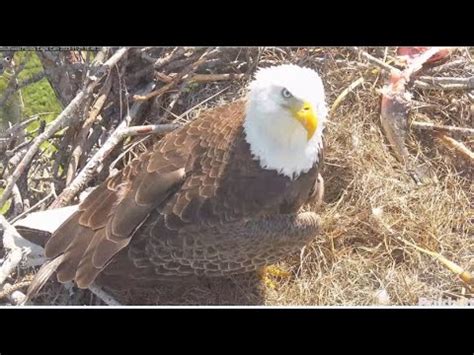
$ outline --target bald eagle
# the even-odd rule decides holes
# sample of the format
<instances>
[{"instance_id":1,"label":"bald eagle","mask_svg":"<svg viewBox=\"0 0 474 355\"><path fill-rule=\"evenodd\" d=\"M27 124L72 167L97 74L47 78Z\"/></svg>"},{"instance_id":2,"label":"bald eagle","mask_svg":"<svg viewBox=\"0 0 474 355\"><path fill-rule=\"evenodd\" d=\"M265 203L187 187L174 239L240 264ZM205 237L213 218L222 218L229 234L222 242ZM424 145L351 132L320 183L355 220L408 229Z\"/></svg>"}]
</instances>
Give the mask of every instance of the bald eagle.
<instances>
[{"instance_id":1,"label":"bald eagle","mask_svg":"<svg viewBox=\"0 0 474 355\"><path fill-rule=\"evenodd\" d=\"M119 173L107 179L87 196L77 209L53 234L45 246L46 257L51 259L60 282L74 281L81 288L87 288L92 282L121 284L125 288L135 284L145 284L170 277L201 276L222 276L253 271L275 262L306 244L319 232L319 216L313 212L299 212L300 207L322 191L322 180L318 178L323 152L323 130L327 113L323 84L316 71L294 65L281 65L257 70L246 97L201 113L198 118L169 134L136 158Z\"/></svg>"}]
</instances>

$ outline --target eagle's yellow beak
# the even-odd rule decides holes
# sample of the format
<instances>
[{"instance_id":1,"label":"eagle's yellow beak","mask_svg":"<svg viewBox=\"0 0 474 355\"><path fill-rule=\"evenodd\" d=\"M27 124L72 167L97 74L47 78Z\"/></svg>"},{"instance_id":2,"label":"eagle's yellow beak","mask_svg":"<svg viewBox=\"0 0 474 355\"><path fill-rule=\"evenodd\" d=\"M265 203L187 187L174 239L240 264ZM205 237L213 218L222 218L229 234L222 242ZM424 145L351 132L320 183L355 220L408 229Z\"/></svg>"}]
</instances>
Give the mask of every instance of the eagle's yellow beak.
<instances>
[{"instance_id":1,"label":"eagle's yellow beak","mask_svg":"<svg viewBox=\"0 0 474 355\"><path fill-rule=\"evenodd\" d=\"M307 139L310 140L317 128L318 122L317 116L314 112L311 104L304 102L303 105L293 111L294 116L303 126L307 132Z\"/></svg>"}]
</instances>

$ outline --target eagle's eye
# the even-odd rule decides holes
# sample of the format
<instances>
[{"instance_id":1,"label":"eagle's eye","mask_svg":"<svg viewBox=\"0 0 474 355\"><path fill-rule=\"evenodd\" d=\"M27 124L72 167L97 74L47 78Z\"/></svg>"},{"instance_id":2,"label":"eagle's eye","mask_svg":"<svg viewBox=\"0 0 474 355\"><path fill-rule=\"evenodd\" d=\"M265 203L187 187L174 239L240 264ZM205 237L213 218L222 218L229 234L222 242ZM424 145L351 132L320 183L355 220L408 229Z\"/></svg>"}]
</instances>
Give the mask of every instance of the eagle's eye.
<instances>
[{"instance_id":1,"label":"eagle's eye","mask_svg":"<svg viewBox=\"0 0 474 355\"><path fill-rule=\"evenodd\" d=\"M287 99L292 97L293 96L285 87L281 92L281 93L284 98L288 98Z\"/></svg>"}]
</instances>

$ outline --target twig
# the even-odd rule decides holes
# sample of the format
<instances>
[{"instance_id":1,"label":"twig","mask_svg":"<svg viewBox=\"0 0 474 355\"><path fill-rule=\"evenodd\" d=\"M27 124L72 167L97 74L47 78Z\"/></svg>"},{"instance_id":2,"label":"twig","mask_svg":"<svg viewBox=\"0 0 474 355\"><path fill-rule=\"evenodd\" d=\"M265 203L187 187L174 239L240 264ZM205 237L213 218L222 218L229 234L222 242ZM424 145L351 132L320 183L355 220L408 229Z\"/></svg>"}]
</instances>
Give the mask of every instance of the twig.
<instances>
[{"instance_id":1,"label":"twig","mask_svg":"<svg viewBox=\"0 0 474 355\"><path fill-rule=\"evenodd\" d=\"M176 124L160 124L158 125L150 125L134 126L123 129L121 133L122 138L129 136L133 136L149 134L165 134L170 132L181 126Z\"/></svg>"},{"instance_id":2,"label":"twig","mask_svg":"<svg viewBox=\"0 0 474 355\"><path fill-rule=\"evenodd\" d=\"M418 79L423 83L430 84L429 87L430 88L448 90L470 90L474 89L474 76L467 78L442 77L437 77L423 76Z\"/></svg>"},{"instance_id":3,"label":"twig","mask_svg":"<svg viewBox=\"0 0 474 355\"><path fill-rule=\"evenodd\" d=\"M190 82L212 82L216 81L235 80L240 80L245 77L245 74L236 74L230 73L228 74L195 74L191 77Z\"/></svg>"},{"instance_id":4,"label":"twig","mask_svg":"<svg viewBox=\"0 0 474 355\"><path fill-rule=\"evenodd\" d=\"M435 89L439 89L439 87L436 87L425 82L423 82L419 80L415 80L413 84L416 88L428 90Z\"/></svg>"},{"instance_id":5,"label":"twig","mask_svg":"<svg viewBox=\"0 0 474 355\"><path fill-rule=\"evenodd\" d=\"M32 140L27 140L22 143L18 145L11 150L9 150L5 151L5 156L7 157L11 157L15 155L15 153L16 153L21 150L28 146L32 143Z\"/></svg>"},{"instance_id":6,"label":"twig","mask_svg":"<svg viewBox=\"0 0 474 355\"><path fill-rule=\"evenodd\" d=\"M12 191L14 185L23 173L37 152L42 143L48 139L59 130L70 124L77 118L74 114L84 101L86 97L91 94L100 81L100 80L105 74L104 72L103 76L91 78L91 82L82 90L75 97L48 128L34 139L32 144L28 151L16 168L12 175L8 177L7 184L3 193L0 197L0 207L4 204L9 197ZM120 58L124 56L128 49L126 48L121 48L102 66L106 68L116 64Z\"/></svg>"},{"instance_id":7,"label":"twig","mask_svg":"<svg viewBox=\"0 0 474 355\"><path fill-rule=\"evenodd\" d=\"M398 240L405 244L410 246L423 253L431 256L435 258L451 271L456 274L460 277L462 281L471 286L474 285L474 277L466 270L461 267L455 263L449 260L440 254L420 247L413 243L408 241L396 234L394 230L384 222L382 217L383 213L383 208L373 208L372 211L372 216L375 220L379 226L383 227L387 231L389 236L393 237Z\"/></svg>"},{"instance_id":8,"label":"twig","mask_svg":"<svg viewBox=\"0 0 474 355\"><path fill-rule=\"evenodd\" d=\"M189 79L183 82L179 88L178 92L168 107L165 111L164 115L160 119L161 122L166 121L169 115L172 114L172 111L181 94L189 82L211 82L216 81L231 80L235 79L239 80L245 77L245 74L231 74L195 74ZM174 79L177 74L175 73L168 75L161 73L156 73L159 79L167 83L171 83Z\"/></svg>"},{"instance_id":9,"label":"twig","mask_svg":"<svg viewBox=\"0 0 474 355\"><path fill-rule=\"evenodd\" d=\"M156 125L149 125L135 126L126 128L122 131L123 137L132 136L154 134L166 134L176 129L181 126L177 124L160 124ZM137 144L141 143L144 139L138 141L133 143L131 147L128 148L123 152L111 163L109 167L110 172L119 160L132 148Z\"/></svg>"},{"instance_id":10,"label":"twig","mask_svg":"<svg viewBox=\"0 0 474 355\"><path fill-rule=\"evenodd\" d=\"M463 84L472 85L474 82L474 76L467 78L445 77L436 77L426 76L422 76L418 79L434 84Z\"/></svg>"},{"instance_id":11,"label":"twig","mask_svg":"<svg viewBox=\"0 0 474 355\"><path fill-rule=\"evenodd\" d=\"M23 204L23 200L19 189L17 184L15 184L12 191L13 207L13 212L12 217L14 217L18 215L23 212L24 205Z\"/></svg>"},{"instance_id":12,"label":"twig","mask_svg":"<svg viewBox=\"0 0 474 355\"><path fill-rule=\"evenodd\" d=\"M474 103L474 90L470 91L472 92L467 93L467 97L468 96L470 102L473 103Z\"/></svg>"},{"instance_id":13,"label":"twig","mask_svg":"<svg viewBox=\"0 0 474 355\"><path fill-rule=\"evenodd\" d=\"M362 50L357 47L349 47L347 48L355 52L370 62L378 67L387 71L390 73L394 73L400 75L401 75L401 71L398 69L388 64L377 58Z\"/></svg>"},{"instance_id":14,"label":"twig","mask_svg":"<svg viewBox=\"0 0 474 355\"><path fill-rule=\"evenodd\" d=\"M86 143L87 139L90 129L96 120L99 115L108 96L111 89L111 77L109 72L108 76L104 85L101 89L96 100L91 109L89 113L89 117L85 121L80 132L77 137L75 147L72 151L67 173L66 178L66 185L68 185L72 180L75 174Z\"/></svg>"},{"instance_id":15,"label":"twig","mask_svg":"<svg viewBox=\"0 0 474 355\"><path fill-rule=\"evenodd\" d=\"M344 90L341 93L336 99L333 104L330 110L330 116L332 116L335 111L340 104L350 92L354 90L355 88L364 83L364 79L363 76L352 83Z\"/></svg>"},{"instance_id":16,"label":"twig","mask_svg":"<svg viewBox=\"0 0 474 355\"><path fill-rule=\"evenodd\" d=\"M76 156L73 157L72 153L77 146L78 140L81 134L85 122L88 119L90 110L96 99L102 89L106 83L101 87L97 96L92 95L88 97L83 105L82 112L78 113L81 117L80 121L74 127L72 126L65 132L65 136L62 140L66 140L68 143L66 150L71 152L69 156L65 160L64 166L66 167L65 171L66 179L66 186L70 183L80 165L80 158L86 158L79 156L79 159L76 160ZM71 165L77 165L71 167L74 169L70 169ZM101 120L102 116L98 119ZM74 158L74 164L72 162Z\"/></svg>"},{"instance_id":17,"label":"twig","mask_svg":"<svg viewBox=\"0 0 474 355\"><path fill-rule=\"evenodd\" d=\"M166 71L169 72L188 66L194 62L201 55L197 52L194 52L194 53L187 57L185 57L181 59L174 60L161 68Z\"/></svg>"},{"instance_id":18,"label":"twig","mask_svg":"<svg viewBox=\"0 0 474 355\"><path fill-rule=\"evenodd\" d=\"M134 95L133 98L136 101L144 101L152 98L158 96L160 96L176 85L177 80L169 83L157 90L150 93L146 95Z\"/></svg>"},{"instance_id":19,"label":"twig","mask_svg":"<svg viewBox=\"0 0 474 355\"><path fill-rule=\"evenodd\" d=\"M107 56L110 49L109 47L102 47L100 51L97 53L92 62L91 67L96 68L101 66Z\"/></svg>"},{"instance_id":20,"label":"twig","mask_svg":"<svg viewBox=\"0 0 474 355\"><path fill-rule=\"evenodd\" d=\"M40 118L40 114L41 115L51 114L53 112L45 112L41 113L38 113L27 119L14 125L2 132L2 136L5 136L16 133L19 130L24 128L39 118Z\"/></svg>"},{"instance_id":21,"label":"twig","mask_svg":"<svg viewBox=\"0 0 474 355\"><path fill-rule=\"evenodd\" d=\"M165 83L170 83L174 80L174 76L170 74L170 75L160 72L155 72L155 77L156 75L157 79Z\"/></svg>"},{"instance_id":22,"label":"twig","mask_svg":"<svg viewBox=\"0 0 474 355\"><path fill-rule=\"evenodd\" d=\"M175 117L174 123L175 122L181 122L182 118L198 107L202 105L221 94L222 93L230 88L230 86L228 86L223 89L195 105L178 116L174 115Z\"/></svg>"},{"instance_id":23,"label":"twig","mask_svg":"<svg viewBox=\"0 0 474 355\"><path fill-rule=\"evenodd\" d=\"M465 58L460 58L462 59L459 59L452 61L446 63L434 68L432 68L431 72L438 73L440 73L454 67L462 65L466 65L468 63Z\"/></svg>"},{"instance_id":24,"label":"twig","mask_svg":"<svg viewBox=\"0 0 474 355\"><path fill-rule=\"evenodd\" d=\"M54 196L55 194L54 187L52 187L52 191L45 197L39 201L34 205L14 218L11 221L12 224L19 220L20 219L27 214L33 211L40 206L50 198Z\"/></svg>"},{"instance_id":25,"label":"twig","mask_svg":"<svg viewBox=\"0 0 474 355\"><path fill-rule=\"evenodd\" d=\"M24 148L17 152L9 159L8 155L6 153L2 161L2 163L5 167L8 164L14 167L17 166L26 153L28 149ZM4 173L4 177L8 177L10 175L10 171L8 169L8 171Z\"/></svg>"},{"instance_id":26,"label":"twig","mask_svg":"<svg viewBox=\"0 0 474 355\"><path fill-rule=\"evenodd\" d=\"M59 143L59 147L55 145L57 148L57 150L54 156L54 159L52 169L52 175L56 181L59 179L59 169L61 166L65 166L67 159L67 154L69 142L69 139L70 135L66 135Z\"/></svg>"},{"instance_id":27,"label":"twig","mask_svg":"<svg viewBox=\"0 0 474 355\"><path fill-rule=\"evenodd\" d=\"M185 53L186 49L182 47L178 48L175 48L170 54L163 58L159 58L155 61L154 66L156 70L171 62L173 60L181 56Z\"/></svg>"},{"instance_id":28,"label":"twig","mask_svg":"<svg viewBox=\"0 0 474 355\"><path fill-rule=\"evenodd\" d=\"M440 133L436 135L439 139L441 143L442 143L447 147L456 151L459 155L468 160L472 163L474 163L474 152L473 152L467 147L462 143L456 140L451 137L441 133Z\"/></svg>"},{"instance_id":29,"label":"twig","mask_svg":"<svg viewBox=\"0 0 474 355\"><path fill-rule=\"evenodd\" d=\"M164 113L159 122L164 122L166 121L173 110L180 97L189 83L189 76L188 79L183 80L181 84L178 89L177 93L172 95L173 98ZM162 99L158 97L157 99Z\"/></svg>"},{"instance_id":30,"label":"twig","mask_svg":"<svg viewBox=\"0 0 474 355\"><path fill-rule=\"evenodd\" d=\"M142 143L150 137L152 136L148 135L146 136L131 142L130 144L123 146L126 147L115 159L115 160L110 163L109 168L109 175L111 175L116 171L115 167L118 162L122 160L123 157L127 154L136 146Z\"/></svg>"},{"instance_id":31,"label":"twig","mask_svg":"<svg viewBox=\"0 0 474 355\"><path fill-rule=\"evenodd\" d=\"M225 74L193 74L189 80L189 82L212 82L216 81L235 80L240 80L244 78L246 74L223 73ZM178 74L176 73L166 74L158 72L157 71L156 75L158 79L166 83L171 83Z\"/></svg>"},{"instance_id":32,"label":"twig","mask_svg":"<svg viewBox=\"0 0 474 355\"><path fill-rule=\"evenodd\" d=\"M122 47L115 52L105 63L101 65L95 64L93 65L98 67L97 72L95 75L99 74L101 71L103 74L99 76L102 78L106 76L112 67L113 67L125 56L129 49L130 48L124 47Z\"/></svg>"},{"instance_id":33,"label":"twig","mask_svg":"<svg viewBox=\"0 0 474 355\"><path fill-rule=\"evenodd\" d=\"M396 238L401 241L407 245L411 246L417 250L421 252L429 255L435 258L451 271L456 274L460 277L462 281L469 285L474 285L474 278L469 272L465 270L457 264L449 260L445 257L438 253L420 247L398 236Z\"/></svg>"},{"instance_id":34,"label":"twig","mask_svg":"<svg viewBox=\"0 0 474 355\"><path fill-rule=\"evenodd\" d=\"M459 127L443 125L437 125L432 123L426 122L414 121L410 124L415 128L423 130L427 130L438 131L443 132L458 133L466 135L474 135L474 129L472 128Z\"/></svg>"},{"instance_id":35,"label":"twig","mask_svg":"<svg viewBox=\"0 0 474 355\"><path fill-rule=\"evenodd\" d=\"M121 304L110 295L101 288L94 284L93 284L88 287L88 289L105 303L110 306L120 306Z\"/></svg>"},{"instance_id":36,"label":"twig","mask_svg":"<svg viewBox=\"0 0 474 355\"><path fill-rule=\"evenodd\" d=\"M83 167L87 161L88 158L93 148L99 141L106 131L105 127L101 125L95 125L90 134L87 138L79 164L79 166Z\"/></svg>"},{"instance_id":37,"label":"twig","mask_svg":"<svg viewBox=\"0 0 474 355\"><path fill-rule=\"evenodd\" d=\"M165 85L157 90L150 93L146 95L134 95L133 98L136 101L143 101L148 100L155 97L163 94L175 86L182 79L193 72L208 59L205 58L217 53L217 49L213 51L206 51L198 60L187 67L175 77L173 81Z\"/></svg>"}]
</instances>

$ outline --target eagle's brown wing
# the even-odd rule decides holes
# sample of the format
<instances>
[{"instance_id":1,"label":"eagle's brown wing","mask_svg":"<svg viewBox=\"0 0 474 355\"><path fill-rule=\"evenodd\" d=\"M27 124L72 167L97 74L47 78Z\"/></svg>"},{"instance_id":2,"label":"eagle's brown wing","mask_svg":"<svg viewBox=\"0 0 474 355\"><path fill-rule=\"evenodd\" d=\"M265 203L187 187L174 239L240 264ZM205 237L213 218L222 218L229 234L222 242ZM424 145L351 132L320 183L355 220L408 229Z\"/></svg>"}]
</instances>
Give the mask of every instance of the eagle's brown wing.
<instances>
[{"instance_id":1,"label":"eagle's brown wing","mask_svg":"<svg viewBox=\"0 0 474 355\"><path fill-rule=\"evenodd\" d=\"M71 216L53 235L46 245L45 252L48 259L62 255L62 261L57 269L58 280L62 282L75 280L79 287L87 287L96 277L116 253L128 245L135 232L147 218L152 211L158 208L185 183L187 187L198 183L202 194L210 194L215 187L214 180L219 174L223 159L227 159L226 153L232 140L234 131L240 126L244 112L244 102L237 102L203 113L198 119L170 134L154 145L152 150L141 155L135 159L118 174L107 179L88 196L81 204L78 211ZM186 212L193 209L185 193L175 204L174 209L181 217L186 218ZM213 149L208 148L210 138L218 146ZM200 164L200 173L193 175L195 165Z\"/></svg>"}]
</instances>

